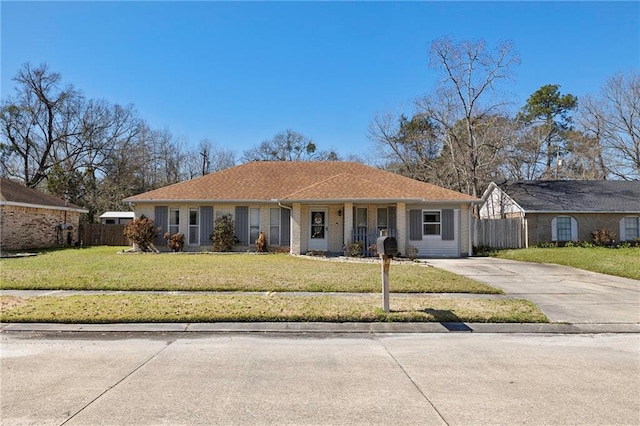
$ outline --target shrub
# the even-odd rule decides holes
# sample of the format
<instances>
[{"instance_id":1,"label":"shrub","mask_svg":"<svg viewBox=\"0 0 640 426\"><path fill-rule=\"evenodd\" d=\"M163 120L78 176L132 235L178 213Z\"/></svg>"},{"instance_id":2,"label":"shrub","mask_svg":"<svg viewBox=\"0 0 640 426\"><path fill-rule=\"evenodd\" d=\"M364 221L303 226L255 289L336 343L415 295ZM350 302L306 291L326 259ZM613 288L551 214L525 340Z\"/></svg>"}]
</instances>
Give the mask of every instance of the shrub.
<instances>
[{"instance_id":1,"label":"shrub","mask_svg":"<svg viewBox=\"0 0 640 426\"><path fill-rule=\"evenodd\" d=\"M407 252L407 257L411 260L416 260L419 249L418 248L414 246L410 246Z\"/></svg>"},{"instance_id":2,"label":"shrub","mask_svg":"<svg viewBox=\"0 0 640 426\"><path fill-rule=\"evenodd\" d=\"M164 235L165 240L167 240L167 245L171 250L175 252L179 252L183 250L184 244L185 239L183 234L178 233L171 235L170 232L166 232Z\"/></svg>"},{"instance_id":3,"label":"shrub","mask_svg":"<svg viewBox=\"0 0 640 426\"><path fill-rule=\"evenodd\" d=\"M123 232L123 233L140 251L156 251L153 241L156 237L159 229L154 226L154 221L142 215L140 217L135 219L127 224Z\"/></svg>"},{"instance_id":4,"label":"shrub","mask_svg":"<svg viewBox=\"0 0 640 426\"><path fill-rule=\"evenodd\" d=\"M358 242L354 242L346 244L345 248L345 252L346 256L351 257L363 257L362 249L363 247L363 242L361 241L356 241Z\"/></svg>"},{"instance_id":5,"label":"shrub","mask_svg":"<svg viewBox=\"0 0 640 426\"><path fill-rule=\"evenodd\" d=\"M235 245L239 242L235 235L235 223L232 217L232 215L227 213L228 214L218 214L214 222L214 230L211 235L211 239L213 242L213 251L227 252L231 251Z\"/></svg>"},{"instance_id":6,"label":"shrub","mask_svg":"<svg viewBox=\"0 0 640 426\"><path fill-rule=\"evenodd\" d=\"M257 239L255 244L256 246L256 252L260 253L262 252L266 252L267 250L267 246L266 235L264 231L260 231L260 233Z\"/></svg>"},{"instance_id":7,"label":"shrub","mask_svg":"<svg viewBox=\"0 0 640 426\"><path fill-rule=\"evenodd\" d=\"M613 244L615 239L616 235L605 228L593 231L591 234L593 238L593 243L598 246L609 246Z\"/></svg>"}]
</instances>

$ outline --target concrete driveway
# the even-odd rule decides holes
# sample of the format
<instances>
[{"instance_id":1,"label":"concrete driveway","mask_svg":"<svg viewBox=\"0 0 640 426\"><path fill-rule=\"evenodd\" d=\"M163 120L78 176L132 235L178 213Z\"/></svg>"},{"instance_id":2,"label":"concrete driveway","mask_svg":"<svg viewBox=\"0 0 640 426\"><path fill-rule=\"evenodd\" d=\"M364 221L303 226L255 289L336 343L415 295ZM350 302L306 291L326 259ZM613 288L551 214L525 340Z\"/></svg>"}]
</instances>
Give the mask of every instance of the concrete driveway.
<instances>
[{"instance_id":1,"label":"concrete driveway","mask_svg":"<svg viewBox=\"0 0 640 426\"><path fill-rule=\"evenodd\" d=\"M552 322L566 322L578 324L589 323L611 324L615 323L634 324L640 323L640 281L595 273L558 265L532 263L485 257L474 257L455 259L429 259L428 263L434 266L490 285L502 289L509 297L530 300L538 306Z\"/></svg>"}]
</instances>

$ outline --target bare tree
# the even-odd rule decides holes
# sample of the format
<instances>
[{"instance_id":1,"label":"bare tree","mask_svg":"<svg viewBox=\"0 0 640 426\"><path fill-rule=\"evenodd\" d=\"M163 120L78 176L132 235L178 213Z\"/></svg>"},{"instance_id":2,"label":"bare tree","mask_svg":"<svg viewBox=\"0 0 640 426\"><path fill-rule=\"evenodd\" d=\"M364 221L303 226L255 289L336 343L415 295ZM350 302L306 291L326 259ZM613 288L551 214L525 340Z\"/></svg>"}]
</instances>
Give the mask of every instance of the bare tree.
<instances>
[{"instance_id":1,"label":"bare tree","mask_svg":"<svg viewBox=\"0 0 640 426\"><path fill-rule=\"evenodd\" d=\"M442 73L442 78L438 83L434 94L423 98L418 101L419 110L434 122L442 139L444 151L447 152L457 189L475 196L481 193L483 185L481 175L486 173L487 167L494 167L500 147L500 140L493 138L486 125L493 119L505 116L503 109L506 105L496 88L498 82L511 78L511 68L520 62L509 43L499 44L495 50L488 50L484 41L464 41L456 43L447 38L432 41L430 49L430 66Z\"/></svg>"},{"instance_id":2,"label":"bare tree","mask_svg":"<svg viewBox=\"0 0 640 426\"><path fill-rule=\"evenodd\" d=\"M369 126L368 137L377 148L379 158L383 159L383 163L379 165L386 169L403 175L418 180L436 183L438 171L440 169L439 160L442 148L441 140L437 136L432 121L426 116L422 114L416 114L410 119L403 114L398 118L390 114L376 115Z\"/></svg>"},{"instance_id":3,"label":"bare tree","mask_svg":"<svg viewBox=\"0 0 640 426\"><path fill-rule=\"evenodd\" d=\"M581 110L581 117L583 130L599 140L609 173L618 178L630 180L640 180L640 74L636 72L631 72L627 74L617 74L608 79L600 94L599 98L595 99L589 98Z\"/></svg>"},{"instance_id":4,"label":"bare tree","mask_svg":"<svg viewBox=\"0 0 640 426\"><path fill-rule=\"evenodd\" d=\"M317 146L313 140L293 130L288 129L283 132L278 133L271 139L264 141L254 148L244 152L243 157L244 161L302 161L329 160L333 161L338 160L338 155L332 151L318 151Z\"/></svg>"},{"instance_id":5,"label":"bare tree","mask_svg":"<svg viewBox=\"0 0 640 426\"><path fill-rule=\"evenodd\" d=\"M31 64L25 64L19 71L14 79L18 84L16 96L3 102L0 118L2 139L0 160L3 174L22 180L28 187L35 187L45 179L50 168L55 164L81 154L87 148L76 139L82 132L82 111L84 99L71 85L62 89L61 74L50 72L46 64L32 69Z\"/></svg>"}]
</instances>

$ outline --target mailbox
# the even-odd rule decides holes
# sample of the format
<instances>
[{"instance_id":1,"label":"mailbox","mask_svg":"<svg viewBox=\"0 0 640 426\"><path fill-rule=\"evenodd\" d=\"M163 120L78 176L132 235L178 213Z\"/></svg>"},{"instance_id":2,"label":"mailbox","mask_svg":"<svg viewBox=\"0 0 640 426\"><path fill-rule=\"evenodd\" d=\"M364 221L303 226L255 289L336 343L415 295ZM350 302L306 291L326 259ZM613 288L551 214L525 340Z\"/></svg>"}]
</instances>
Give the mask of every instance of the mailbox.
<instances>
[{"instance_id":1,"label":"mailbox","mask_svg":"<svg viewBox=\"0 0 640 426\"><path fill-rule=\"evenodd\" d=\"M396 238L388 236L381 236L377 238L376 247L377 251L379 255L394 256L398 255L398 244Z\"/></svg>"}]
</instances>

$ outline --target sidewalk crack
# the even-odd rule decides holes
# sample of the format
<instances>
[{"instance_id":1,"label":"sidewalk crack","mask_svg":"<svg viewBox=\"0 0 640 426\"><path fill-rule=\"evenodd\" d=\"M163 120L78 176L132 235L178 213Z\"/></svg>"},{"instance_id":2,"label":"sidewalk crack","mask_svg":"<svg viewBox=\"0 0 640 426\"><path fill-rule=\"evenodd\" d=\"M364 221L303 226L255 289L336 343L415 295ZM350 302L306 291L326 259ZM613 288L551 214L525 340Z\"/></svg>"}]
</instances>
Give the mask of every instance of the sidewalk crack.
<instances>
[{"instance_id":1,"label":"sidewalk crack","mask_svg":"<svg viewBox=\"0 0 640 426\"><path fill-rule=\"evenodd\" d=\"M444 423L448 426L450 425L443 415L415 381L398 360L397 360L384 343L384 342L378 339L378 340L387 353L413 385L422 396L427 402L435 411Z\"/></svg>"},{"instance_id":2,"label":"sidewalk crack","mask_svg":"<svg viewBox=\"0 0 640 426\"><path fill-rule=\"evenodd\" d=\"M121 383L147 364L161 353L176 341L176 338L170 341L163 347L148 358L112 385L107 387L104 391L94 398L73 414L62 423L59 425L61 426L65 425L90 406L103 396L116 387Z\"/></svg>"}]
</instances>

